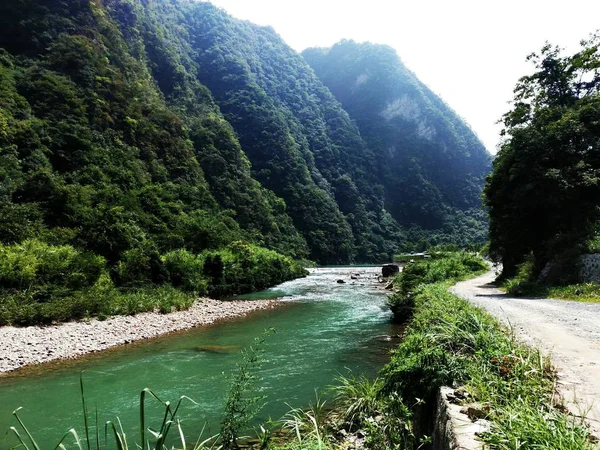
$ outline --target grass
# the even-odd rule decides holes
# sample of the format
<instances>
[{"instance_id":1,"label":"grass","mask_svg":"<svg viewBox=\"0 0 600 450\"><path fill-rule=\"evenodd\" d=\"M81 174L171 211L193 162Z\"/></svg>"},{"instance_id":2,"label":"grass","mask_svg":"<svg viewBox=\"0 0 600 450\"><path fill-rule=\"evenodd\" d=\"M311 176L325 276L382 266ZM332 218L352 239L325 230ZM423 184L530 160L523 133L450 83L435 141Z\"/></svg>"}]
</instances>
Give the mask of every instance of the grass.
<instances>
[{"instance_id":1,"label":"grass","mask_svg":"<svg viewBox=\"0 0 600 450\"><path fill-rule=\"evenodd\" d=\"M420 285L429 284L447 280L458 281L482 273L490 269L487 264L478 254L463 252L452 252L444 253L438 252L429 260L417 262L407 265L400 274L395 277L394 282L395 293L389 297L387 302L394 316L395 322L405 322L410 319L415 306L415 294Z\"/></svg>"},{"instance_id":2,"label":"grass","mask_svg":"<svg viewBox=\"0 0 600 450\"><path fill-rule=\"evenodd\" d=\"M509 294L518 297L532 297L547 298L592 303L596 303L600 302L600 283L585 283L573 284L565 286L549 286L536 282L526 281L516 277L505 281L500 284L500 288Z\"/></svg>"},{"instance_id":3,"label":"grass","mask_svg":"<svg viewBox=\"0 0 600 450\"><path fill-rule=\"evenodd\" d=\"M417 396L431 406L438 388L443 385L462 385L464 390L470 394L470 400L481 404L491 424L490 432L481 437L492 449L590 449L595 448L582 421L565 414L561 406L554 403L557 397L555 390L556 376L547 358L542 357L538 351L522 345L489 314L448 292L449 282L421 285L417 293L415 313L408 327L405 338L396 351L392 360L382 371L384 393L398 392L403 403L408 404Z\"/></svg>"},{"instance_id":4,"label":"grass","mask_svg":"<svg viewBox=\"0 0 600 450\"><path fill-rule=\"evenodd\" d=\"M514 278L507 279L499 283L499 287L510 295L518 297L534 297L547 298L594 303L600 302L600 283L577 283L563 284L554 286L538 282L534 258L530 255L518 268L517 274ZM567 277L567 282L570 281L571 277ZM573 263L569 267L573 269ZM595 240L596 244L600 240Z\"/></svg>"}]
</instances>

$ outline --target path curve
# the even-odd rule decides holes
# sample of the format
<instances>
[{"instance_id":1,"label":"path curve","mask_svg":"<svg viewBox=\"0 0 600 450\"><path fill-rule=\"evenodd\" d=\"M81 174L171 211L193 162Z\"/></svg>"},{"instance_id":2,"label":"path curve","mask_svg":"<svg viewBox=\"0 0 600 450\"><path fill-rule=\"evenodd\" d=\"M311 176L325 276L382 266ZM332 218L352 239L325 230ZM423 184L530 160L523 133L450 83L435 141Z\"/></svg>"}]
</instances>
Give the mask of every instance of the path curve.
<instances>
[{"instance_id":1,"label":"path curve","mask_svg":"<svg viewBox=\"0 0 600 450\"><path fill-rule=\"evenodd\" d=\"M517 337L528 345L535 346L550 356L558 371L559 379L559 390L571 412L578 416L586 416L595 436L600 436L600 303L587 303L548 299L514 298L507 295L491 284L497 275L491 271L479 277L459 283L449 290L455 294L488 311L513 329Z\"/></svg>"}]
</instances>

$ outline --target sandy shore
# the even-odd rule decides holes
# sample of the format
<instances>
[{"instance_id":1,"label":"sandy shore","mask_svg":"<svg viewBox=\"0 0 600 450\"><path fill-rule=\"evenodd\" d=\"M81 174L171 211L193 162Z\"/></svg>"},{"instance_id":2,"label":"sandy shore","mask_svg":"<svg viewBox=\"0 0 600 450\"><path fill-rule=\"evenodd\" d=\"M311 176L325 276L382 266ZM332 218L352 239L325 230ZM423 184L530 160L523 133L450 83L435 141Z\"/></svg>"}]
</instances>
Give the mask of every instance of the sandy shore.
<instances>
[{"instance_id":1,"label":"sandy shore","mask_svg":"<svg viewBox=\"0 0 600 450\"><path fill-rule=\"evenodd\" d=\"M272 308L280 302L273 300L241 301L221 301L210 299L200 299L188 310L168 314L150 313L142 313L135 316L117 316L104 321L94 319L83 322L72 322L64 324L41 327L0 327L0 373L12 371L28 365L38 364L60 359L72 359L86 354L100 351L116 346L154 337L172 332L191 328L245 315L253 311Z\"/></svg>"}]
</instances>

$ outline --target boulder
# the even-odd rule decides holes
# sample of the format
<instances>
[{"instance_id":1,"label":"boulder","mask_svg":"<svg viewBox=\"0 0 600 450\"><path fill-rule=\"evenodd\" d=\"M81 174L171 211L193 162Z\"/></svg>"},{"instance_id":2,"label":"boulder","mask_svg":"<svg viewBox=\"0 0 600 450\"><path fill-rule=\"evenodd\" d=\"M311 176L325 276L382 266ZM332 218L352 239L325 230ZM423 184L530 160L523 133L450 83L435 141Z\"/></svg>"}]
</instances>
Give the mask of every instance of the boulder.
<instances>
[{"instance_id":1,"label":"boulder","mask_svg":"<svg viewBox=\"0 0 600 450\"><path fill-rule=\"evenodd\" d=\"M382 266L382 275L385 279L386 278L396 275L400 270L399 266L395 264L387 264Z\"/></svg>"},{"instance_id":2,"label":"boulder","mask_svg":"<svg viewBox=\"0 0 600 450\"><path fill-rule=\"evenodd\" d=\"M345 280L339 279L337 281L338 284L344 284L347 282L343 281Z\"/></svg>"}]
</instances>

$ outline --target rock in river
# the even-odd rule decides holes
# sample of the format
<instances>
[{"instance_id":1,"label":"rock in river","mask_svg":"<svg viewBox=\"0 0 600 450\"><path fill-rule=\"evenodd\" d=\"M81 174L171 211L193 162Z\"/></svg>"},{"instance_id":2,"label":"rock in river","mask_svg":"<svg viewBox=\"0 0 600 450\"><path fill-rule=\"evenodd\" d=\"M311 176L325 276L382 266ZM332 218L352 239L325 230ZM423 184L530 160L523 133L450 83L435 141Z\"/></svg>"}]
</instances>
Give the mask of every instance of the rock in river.
<instances>
[{"instance_id":1,"label":"rock in river","mask_svg":"<svg viewBox=\"0 0 600 450\"><path fill-rule=\"evenodd\" d=\"M398 265L394 264L387 264L382 266L382 275L385 279L386 278L393 276L398 273L399 273L400 270Z\"/></svg>"}]
</instances>

